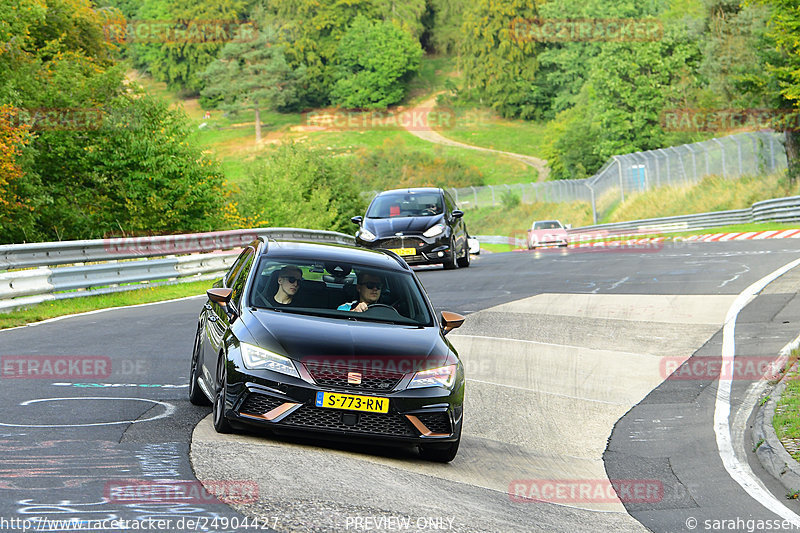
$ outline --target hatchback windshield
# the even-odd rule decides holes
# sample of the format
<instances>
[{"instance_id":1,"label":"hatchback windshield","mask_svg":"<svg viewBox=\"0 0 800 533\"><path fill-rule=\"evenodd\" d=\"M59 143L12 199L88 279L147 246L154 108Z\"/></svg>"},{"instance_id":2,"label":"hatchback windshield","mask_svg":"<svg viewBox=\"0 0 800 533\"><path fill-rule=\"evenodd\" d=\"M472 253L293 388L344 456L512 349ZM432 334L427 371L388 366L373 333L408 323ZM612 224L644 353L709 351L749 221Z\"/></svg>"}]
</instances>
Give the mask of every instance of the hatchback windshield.
<instances>
[{"instance_id":1,"label":"hatchback windshield","mask_svg":"<svg viewBox=\"0 0 800 533\"><path fill-rule=\"evenodd\" d=\"M286 312L353 320L365 320L422 326L432 325L431 315L420 289L412 275L408 273L381 270L355 264L284 260L263 257L255 270L248 303L254 307Z\"/></svg>"},{"instance_id":2,"label":"hatchback windshield","mask_svg":"<svg viewBox=\"0 0 800 533\"><path fill-rule=\"evenodd\" d=\"M433 216L443 213L442 199L441 195L435 192L425 193L402 193L383 194L375 198L368 209L366 216L369 218L380 218L426 216Z\"/></svg>"},{"instance_id":3,"label":"hatchback windshield","mask_svg":"<svg viewBox=\"0 0 800 533\"><path fill-rule=\"evenodd\" d=\"M545 221L543 222L536 222L534 226L534 230L551 229L563 229L560 223L556 221Z\"/></svg>"}]
</instances>

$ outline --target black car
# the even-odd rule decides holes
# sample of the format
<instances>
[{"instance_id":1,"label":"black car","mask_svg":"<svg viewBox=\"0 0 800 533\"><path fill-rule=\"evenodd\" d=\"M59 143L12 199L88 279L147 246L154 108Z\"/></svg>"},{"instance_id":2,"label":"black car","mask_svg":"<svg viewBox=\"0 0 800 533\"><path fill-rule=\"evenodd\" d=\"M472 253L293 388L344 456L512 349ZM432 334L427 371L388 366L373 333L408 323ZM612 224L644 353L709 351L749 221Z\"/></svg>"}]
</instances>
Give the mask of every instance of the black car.
<instances>
[{"instance_id":1,"label":"black car","mask_svg":"<svg viewBox=\"0 0 800 533\"><path fill-rule=\"evenodd\" d=\"M470 258L467 228L463 220L463 212L459 210L448 191L438 188L412 188L386 191L377 195L369 205L365 217L357 216L350 219L360 227L356 234L356 244L361 247L390 249L401 256L408 264L443 264L445 269L470 266Z\"/></svg>"},{"instance_id":2,"label":"black car","mask_svg":"<svg viewBox=\"0 0 800 533\"><path fill-rule=\"evenodd\" d=\"M423 458L450 462L458 452L463 418L464 369L455 349L444 336L450 329L461 326L464 316L443 311L438 318L417 276L402 259L391 251L361 249L344 245L265 241L260 239L249 244L224 278L215 283L200 314L191 365L189 399L195 405L213 405L213 425L218 432L228 432L240 425L258 426L277 432L306 432L349 440L360 438L417 445ZM362 312L350 311L364 290L378 298Z\"/></svg>"}]
</instances>

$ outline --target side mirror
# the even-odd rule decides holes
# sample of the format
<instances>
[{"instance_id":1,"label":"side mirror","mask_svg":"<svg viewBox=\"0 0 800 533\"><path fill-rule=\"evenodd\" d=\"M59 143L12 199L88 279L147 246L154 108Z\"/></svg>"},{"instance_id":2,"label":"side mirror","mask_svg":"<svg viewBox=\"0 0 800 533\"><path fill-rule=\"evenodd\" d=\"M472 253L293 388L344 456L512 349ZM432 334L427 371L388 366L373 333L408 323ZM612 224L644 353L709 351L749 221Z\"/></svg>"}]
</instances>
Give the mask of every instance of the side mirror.
<instances>
[{"instance_id":1,"label":"side mirror","mask_svg":"<svg viewBox=\"0 0 800 533\"><path fill-rule=\"evenodd\" d=\"M450 331L461 326L465 320L464 316L459 314L447 311L441 311L441 323L444 329L444 333L445 335Z\"/></svg>"},{"instance_id":2,"label":"side mirror","mask_svg":"<svg viewBox=\"0 0 800 533\"><path fill-rule=\"evenodd\" d=\"M238 316L237 314L229 304L232 296L232 289L228 288L213 288L208 290L207 291L207 295L210 301L217 303L222 307L232 320Z\"/></svg>"},{"instance_id":3,"label":"side mirror","mask_svg":"<svg viewBox=\"0 0 800 533\"><path fill-rule=\"evenodd\" d=\"M355 216L351 218L351 222L357 225L361 225L363 221L363 217L361 216Z\"/></svg>"},{"instance_id":4,"label":"side mirror","mask_svg":"<svg viewBox=\"0 0 800 533\"><path fill-rule=\"evenodd\" d=\"M463 217L463 211L459 210L454 210L451 212L451 216L454 218L459 218Z\"/></svg>"}]
</instances>

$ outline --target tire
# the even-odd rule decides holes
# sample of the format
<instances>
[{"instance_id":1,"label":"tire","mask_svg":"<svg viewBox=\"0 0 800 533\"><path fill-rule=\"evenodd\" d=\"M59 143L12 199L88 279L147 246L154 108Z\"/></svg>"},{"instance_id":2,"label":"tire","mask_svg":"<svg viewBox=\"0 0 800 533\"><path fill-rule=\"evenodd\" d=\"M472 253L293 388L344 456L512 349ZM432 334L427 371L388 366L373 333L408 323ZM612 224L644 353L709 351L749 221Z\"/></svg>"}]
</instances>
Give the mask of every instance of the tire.
<instances>
[{"instance_id":1,"label":"tire","mask_svg":"<svg viewBox=\"0 0 800 533\"><path fill-rule=\"evenodd\" d=\"M198 329L195 340L190 370L189 387L189 400L193 405L202 406L206 406L211 405L211 403L199 386L198 382L199 378L199 360L201 329L198 325Z\"/></svg>"},{"instance_id":2,"label":"tire","mask_svg":"<svg viewBox=\"0 0 800 533\"><path fill-rule=\"evenodd\" d=\"M225 415L226 379L226 372L224 364L225 357L222 353L220 356L220 362L218 370L219 381L220 385L215 393L212 411L214 429L219 433L230 433L234 430Z\"/></svg>"},{"instance_id":3,"label":"tire","mask_svg":"<svg viewBox=\"0 0 800 533\"><path fill-rule=\"evenodd\" d=\"M457 259L457 255L453 239L451 238L449 245L451 252L449 257L447 257L443 263L443 269L448 270L456 269L458 266Z\"/></svg>"},{"instance_id":4,"label":"tire","mask_svg":"<svg viewBox=\"0 0 800 533\"><path fill-rule=\"evenodd\" d=\"M419 446L420 457L426 460L445 463L450 462L456 457L459 448L461 435L461 427L459 427L458 437L456 441L444 445L440 444L420 445Z\"/></svg>"},{"instance_id":5,"label":"tire","mask_svg":"<svg viewBox=\"0 0 800 533\"><path fill-rule=\"evenodd\" d=\"M467 241L465 241L464 252L464 256L457 259L457 263L459 267L465 268L469 267L470 263L470 258L469 245Z\"/></svg>"}]
</instances>

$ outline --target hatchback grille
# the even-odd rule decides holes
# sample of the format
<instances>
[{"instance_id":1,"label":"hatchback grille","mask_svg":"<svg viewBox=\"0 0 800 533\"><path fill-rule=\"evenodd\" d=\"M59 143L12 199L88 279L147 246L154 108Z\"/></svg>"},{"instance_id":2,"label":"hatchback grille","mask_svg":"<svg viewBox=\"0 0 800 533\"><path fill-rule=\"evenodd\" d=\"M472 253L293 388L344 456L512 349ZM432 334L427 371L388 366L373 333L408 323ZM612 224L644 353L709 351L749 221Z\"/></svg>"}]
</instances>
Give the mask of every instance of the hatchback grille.
<instances>
[{"instance_id":1,"label":"hatchback grille","mask_svg":"<svg viewBox=\"0 0 800 533\"><path fill-rule=\"evenodd\" d=\"M379 391L388 391L394 389L405 374L401 372L379 369L366 369L362 366L351 367L342 365L327 365L323 363L316 363L306 362L305 366L317 384L331 387ZM348 383L348 375L354 373L359 374L360 383Z\"/></svg>"},{"instance_id":2,"label":"hatchback grille","mask_svg":"<svg viewBox=\"0 0 800 533\"><path fill-rule=\"evenodd\" d=\"M447 413L432 413L430 414L426 414L416 415L419 420L433 433L448 434L452 433L450 419Z\"/></svg>"},{"instance_id":3,"label":"hatchback grille","mask_svg":"<svg viewBox=\"0 0 800 533\"><path fill-rule=\"evenodd\" d=\"M406 418L402 415L392 414L358 413L307 406L302 406L281 422L281 425L297 426L310 428L340 430L358 433L364 433L397 436L418 436L417 432L413 430ZM357 416L357 421L355 425L348 425L342 422L342 414Z\"/></svg>"},{"instance_id":4,"label":"hatchback grille","mask_svg":"<svg viewBox=\"0 0 800 533\"><path fill-rule=\"evenodd\" d=\"M379 240L377 244L378 247L386 249L413 248L421 248L427 245L426 243L417 238L407 238L403 239L397 238L388 238L390 239Z\"/></svg>"},{"instance_id":5,"label":"hatchback grille","mask_svg":"<svg viewBox=\"0 0 800 533\"><path fill-rule=\"evenodd\" d=\"M249 394L239 411L241 413L256 415L262 415L269 412L286 402L270 396L259 394Z\"/></svg>"}]
</instances>

